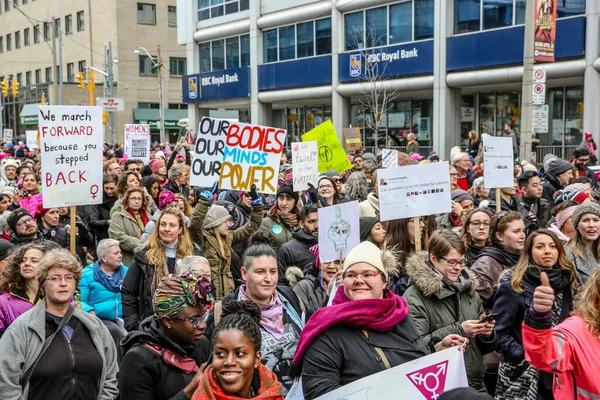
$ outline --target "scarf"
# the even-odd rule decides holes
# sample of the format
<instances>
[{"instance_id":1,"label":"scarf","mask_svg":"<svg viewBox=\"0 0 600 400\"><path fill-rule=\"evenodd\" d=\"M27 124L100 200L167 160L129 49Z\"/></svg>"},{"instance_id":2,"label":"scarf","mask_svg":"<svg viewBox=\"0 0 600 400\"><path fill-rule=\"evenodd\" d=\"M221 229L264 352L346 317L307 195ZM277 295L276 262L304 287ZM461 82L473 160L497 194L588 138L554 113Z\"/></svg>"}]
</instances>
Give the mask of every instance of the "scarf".
<instances>
[{"instance_id":1,"label":"scarf","mask_svg":"<svg viewBox=\"0 0 600 400\"><path fill-rule=\"evenodd\" d=\"M523 277L523 281L535 288L541 285L541 280L540 276L541 272L546 272L551 286L556 292L562 291L566 287L568 287L572 284L568 272L559 269L551 268L539 267L536 265L530 264L527 269Z\"/></svg>"},{"instance_id":2,"label":"scarf","mask_svg":"<svg viewBox=\"0 0 600 400\"><path fill-rule=\"evenodd\" d=\"M141 233L143 234L146 225L148 224L149 220L148 216L145 210L134 211L127 209L127 211L134 219L137 223Z\"/></svg>"},{"instance_id":3,"label":"scarf","mask_svg":"<svg viewBox=\"0 0 600 400\"><path fill-rule=\"evenodd\" d=\"M296 213L292 213L284 212L280 210L277 210L277 216L287 225L292 228L294 228L299 225L298 224L298 216Z\"/></svg>"},{"instance_id":4,"label":"scarf","mask_svg":"<svg viewBox=\"0 0 600 400\"><path fill-rule=\"evenodd\" d=\"M466 247L466 252L465 257L466 255L467 262L466 266L469 267L473 264L478 257L480 253L483 249L485 247L478 246L474 244L468 244Z\"/></svg>"},{"instance_id":5,"label":"scarf","mask_svg":"<svg viewBox=\"0 0 600 400\"><path fill-rule=\"evenodd\" d=\"M167 258L176 258L177 252L177 242L174 243L169 245L169 244L164 243L161 239L161 243L165 249L165 251Z\"/></svg>"},{"instance_id":6,"label":"scarf","mask_svg":"<svg viewBox=\"0 0 600 400\"><path fill-rule=\"evenodd\" d=\"M215 374L213 366L209 365L201 378L197 389L192 397L192 400L241 400L244 398L226 393L225 393L214 376ZM254 375L258 374L259 381L258 394L253 393L251 399L274 400L283 400L282 391L282 385L277 379L276 375L267 369L263 364L260 364Z\"/></svg>"},{"instance_id":7,"label":"scarf","mask_svg":"<svg viewBox=\"0 0 600 400\"><path fill-rule=\"evenodd\" d=\"M431 269L436 276L441 280L445 287L449 289L449 290L458 294L462 293L470 289L472 285L472 282L467 273L465 269L462 270L456 281L452 281L448 279L440 272L433 266L429 260L427 260L426 263Z\"/></svg>"},{"instance_id":8,"label":"scarf","mask_svg":"<svg viewBox=\"0 0 600 400\"><path fill-rule=\"evenodd\" d=\"M384 299L370 299L350 301L345 294L342 287L336 293L331 306L319 309L310 318L302 331L297 347L292 364L298 366L302 363L303 355L316 338L332 326L340 324L369 331L386 332L391 330L408 315L408 303L401 297L396 295L389 290L384 290Z\"/></svg>"},{"instance_id":9,"label":"scarf","mask_svg":"<svg viewBox=\"0 0 600 400\"><path fill-rule=\"evenodd\" d=\"M112 275L106 274L102 269L100 265L100 261L98 260L93 264L94 274L94 280L99 283L103 286L108 290L115 293L119 293L120 292L123 281L125 275L123 266L122 264L116 269Z\"/></svg>"},{"instance_id":10,"label":"scarf","mask_svg":"<svg viewBox=\"0 0 600 400\"><path fill-rule=\"evenodd\" d=\"M479 254L478 259L484 256L488 256L492 258L498 262L506 267L510 268L516 265L520 257L520 253L516 253L510 252L502 243L496 242L491 246L485 247Z\"/></svg>"},{"instance_id":11,"label":"scarf","mask_svg":"<svg viewBox=\"0 0 600 400\"><path fill-rule=\"evenodd\" d=\"M260 325L278 341L282 339L284 330L283 317L283 304L276 292L269 304L261 304L255 303L260 307L261 315ZM247 285L242 285L239 290L240 299L246 301L252 301L247 294L245 289Z\"/></svg>"}]
</instances>

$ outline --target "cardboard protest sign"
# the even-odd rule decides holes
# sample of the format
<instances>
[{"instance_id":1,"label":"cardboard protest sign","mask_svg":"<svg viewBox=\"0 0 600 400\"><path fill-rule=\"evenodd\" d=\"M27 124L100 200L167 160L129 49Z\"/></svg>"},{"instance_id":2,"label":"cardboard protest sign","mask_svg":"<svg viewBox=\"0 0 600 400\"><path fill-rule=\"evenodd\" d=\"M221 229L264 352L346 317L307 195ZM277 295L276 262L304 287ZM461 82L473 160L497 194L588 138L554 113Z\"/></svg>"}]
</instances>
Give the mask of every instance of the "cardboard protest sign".
<instances>
[{"instance_id":1,"label":"cardboard protest sign","mask_svg":"<svg viewBox=\"0 0 600 400\"><path fill-rule=\"evenodd\" d=\"M380 213L380 220L384 221L435 214L447 213L451 211L450 183L448 162L438 162L440 163L423 164L394 168L380 169L377 174L377 179Z\"/></svg>"},{"instance_id":2,"label":"cardboard protest sign","mask_svg":"<svg viewBox=\"0 0 600 400\"><path fill-rule=\"evenodd\" d=\"M501 137L483 136L483 143L484 171L484 187L487 189L512 187L514 184L514 162L512 142L512 137Z\"/></svg>"},{"instance_id":3,"label":"cardboard protest sign","mask_svg":"<svg viewBox=\"0 0 600 400\"><path fill-rule=\"evenodd\" d=\"M330 170L335 170L339 173L342 173L353 167L348 159L343 147L340 142L332 123L331 120L327 120L302 136L302 142L313 141L318 141L319 170L320 174Z\"/></svg>"},{"instance_id":4,"label":"cardboard protest sign","mask_svg":"<svg viewBox=\"0 0 600 400\"><path fill-rule=\"evenodd\" d=\"M344 203L318 209L319 229L319 256L322 262L328 262L340 259L340 252L342 252L342 258L346 257L350 250L360 243L359 208L357 200L352 202Z\"/></svg>"},{"instance_id":5,"label":"cardboard protest sign","mask_svg":"<svg viewBox=\"0 0 600 400\"><path fill-rule=\"evenodd\" d=\"M316 141L311 141L307 142L296 142L292 143L293 184L294 191L309 190L309 183L316 187L318 183L318 158L317 154L318 144Z\"/></svg>"},{"instance_id":6,"label":"cardboard protest sign","mask_svg":"<svg viewBox=\"0 0 600 400\"><path fill-rule=\"evenodd\" d=\"M351 383L317 398L317 400L395 400L401 397L404 400L429 400L436 399L443 393L452 389L468 387L464 357L464 353L455 347L446 350L437 352L366 377Z\"/></svg>"},{"instance_id":7,"label":"cardboard protest sign","mask_svg":"<svg viewBox=\"0 0 600 400\"><path fill-rule=\"evenodd\" d=\"M3 131L3 142L12 142L13 138L13 129L9 129L5 128Z\"/></svg>"},{"instance_id":8,"label":"cardboard protest sign","mask_svg":"<svg viewBox=\"0 0 600 400\"><path fill-rule=\"evenodd\" d=\"M215 181L219 180L219 176L223 159L225 143L227 132L231 123L229 120L203 117L199 124L198 131L192 152L192 164L190 182L191 186L206 187L212 187Z\"/></svg>"},{"instance_id":9,"label":"cardboard protest sign","mask_svg":"<svg viewBox=\"0 0 600 400\"><path fill-rule=\"evenodd\" d=\"M145 165L149 164L150 159L151 135L145 135L129 134L127 138L127 146L129 150L129 153L127 153L130 159L140 160L144 162Z\"/></svg>"},{"instance_id":10,"label":"cardboard protest sign","mask_svg":"<svg viewBox=\"0 0 600 400\"><path fill-rule=\"evenodd\" d=\"M26 133L26 146L31 150L40 148L39 147L39 146L37 138L37 133L39 133L35 130L27 130Z\"/></svg>"},{"instance_id":11,"label":"cardboard protest sign","mask_svg":"<svg viewBox=\"0 0 600 400\"><path fill-rule=\"evenodd\" d=\"M344 128L343 131L346 151L354 151L358 150L362 148L362 143L360 129L358 128Z\"/></svg>"},{"instance_id":12,"label":"cardboard protest sign","mask_svg":"<svg viewBox=\"0 0 600 400\"><path fill-rule=\"evenodd\" d=\"M41 154L43 206L47 208L70 206L98 204L102 204L103 176L103 141L102 108L89 106L39 106L39 122Z\"/></svg>"},{"instance_id":13,"label":"cardboard protest sign","mask_svg":"<svg viewBox=\"0 0 600 400\"><path fill-rule=\"evenodd\" d=\"M393 167L397 167L398 165L398 158L399 158L397 150L389 149L383 149L382 152L382 166L385 168Z\"/></svg>"},{"instance_id":14,"label":"cardboard protest sign","mask_svg":"<svg viewBox=\"0 0 600 400\"><path fill-rule=\"evenodd\" d=\"M129 137L131 135L136 135L140 136L144 135L151 136L150 129L150 125L146 124L124 124L124 145L125 143L124 153L128 155L131 158L133 158L130 153L129 142L130 144Z\"/></svg>"},{"instance_id":15,"label":"cardboard protest sign","mask_svg":"<svg viewBox=\"0 0 600 400\"><path fill-rule=\"evenodd\" d=\"M219 175L219 188L226 189L250 191L255 183L257 192L269 194L276 194L281 154L284 148L287 133L285 129L240 123L236 122L230 122L227 131Z\"/></svg>"}]
</instances>

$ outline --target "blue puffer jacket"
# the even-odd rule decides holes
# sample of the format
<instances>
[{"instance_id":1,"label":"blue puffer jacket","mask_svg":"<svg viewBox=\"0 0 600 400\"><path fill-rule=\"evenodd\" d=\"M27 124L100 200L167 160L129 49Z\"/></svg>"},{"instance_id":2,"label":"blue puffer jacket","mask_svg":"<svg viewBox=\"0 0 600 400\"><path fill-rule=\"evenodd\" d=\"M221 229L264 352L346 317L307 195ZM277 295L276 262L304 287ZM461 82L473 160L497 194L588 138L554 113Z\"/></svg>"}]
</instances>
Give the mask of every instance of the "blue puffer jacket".
<instances>
[{"instance_id":1,"label":"blue puffer jacket","mask_svg":"<svg viewBox=\"0 0 600 400\"><path fill-rule=\"evenodd\" d=\"M122 303L121 292L112 292L94 279L94 263L85 267L82 272L82 277L79 284L81 308L86 312L94 310L98 318L110 320L114 321L117 318L122 318ZM126 274L128 270L127 266L121 264L121 268L124 268Z\"/></svg>"}]
</instances>

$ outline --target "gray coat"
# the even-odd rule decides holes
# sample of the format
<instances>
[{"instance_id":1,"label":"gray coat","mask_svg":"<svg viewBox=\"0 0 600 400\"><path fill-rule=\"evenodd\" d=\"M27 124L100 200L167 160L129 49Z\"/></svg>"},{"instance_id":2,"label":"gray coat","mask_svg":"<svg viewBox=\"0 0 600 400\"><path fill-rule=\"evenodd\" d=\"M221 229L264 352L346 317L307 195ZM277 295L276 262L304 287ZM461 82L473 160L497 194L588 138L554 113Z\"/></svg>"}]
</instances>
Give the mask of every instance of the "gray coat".
<instances>
[{"instance_id":1,"label":"gray coat","mask_svg":"<svg viewBox=\"0 0 600 400\"><path fill-rule=\"evenodd\" d=\"M23 314L12 324L8 328L0 339L0 386L2 393L1 397L5 400L27 399L29 387L21 388L20 381L25 372L34 362L41 351L45 338L46 303L44 299L30 310ZM103 368L100 383L98 400L108 400L115 399L118 394L118 386L117 375L118 371L116 347L108 330L98 318L75 308L72 318L77 318L88 330L95 346L103 361Z\"/></svg>"},{"instance_id":2,"label":"gray coat","mask_svg":"<svg viewBox=\"0 0 600 400\"><path fill-rule=\"evenodd\" d=\"M566 257L572 262L575 267L577 276L578 284L583 285L590 277L594 270L598 268L599 264L593 254L586 250L584 250L582 256L578 256L573 253L571 246L566 246L565 251Z\"/></svg>"}]
</instances>

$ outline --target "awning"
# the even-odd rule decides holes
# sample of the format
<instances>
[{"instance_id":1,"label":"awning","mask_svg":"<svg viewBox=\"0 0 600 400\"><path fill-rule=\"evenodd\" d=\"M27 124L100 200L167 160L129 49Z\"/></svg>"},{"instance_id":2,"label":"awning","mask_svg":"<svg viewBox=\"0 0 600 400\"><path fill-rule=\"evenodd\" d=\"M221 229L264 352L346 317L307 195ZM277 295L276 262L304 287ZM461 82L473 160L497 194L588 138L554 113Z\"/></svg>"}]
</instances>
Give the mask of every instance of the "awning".
<instances>
[{"instance_id":1,"label":"awning","mask_svg":"<svg viewBox=\"0 0 600 400\"><path fill-rule=\"evenodd\" d=\"M159 109L135 108L137 109L133 109L134 121L137 124L149 124L151 128L155 130L158 129L158 125L157 121L160 113ZM178 123L182 118L187 118L188 114L187 110L178 110L164 109L165 127L166 130L180 130Z\"/></svg>"},{"instance_id":2,"label":"awning","mask_svg":"<svg viewBox=\"0 0 600 400\"><path fill-rule=\"evenodd\" d=\"M20 125L38 125L38 110L39 104L25 104L21 110L20 115Z\"/></svg>"}]
</instances>

